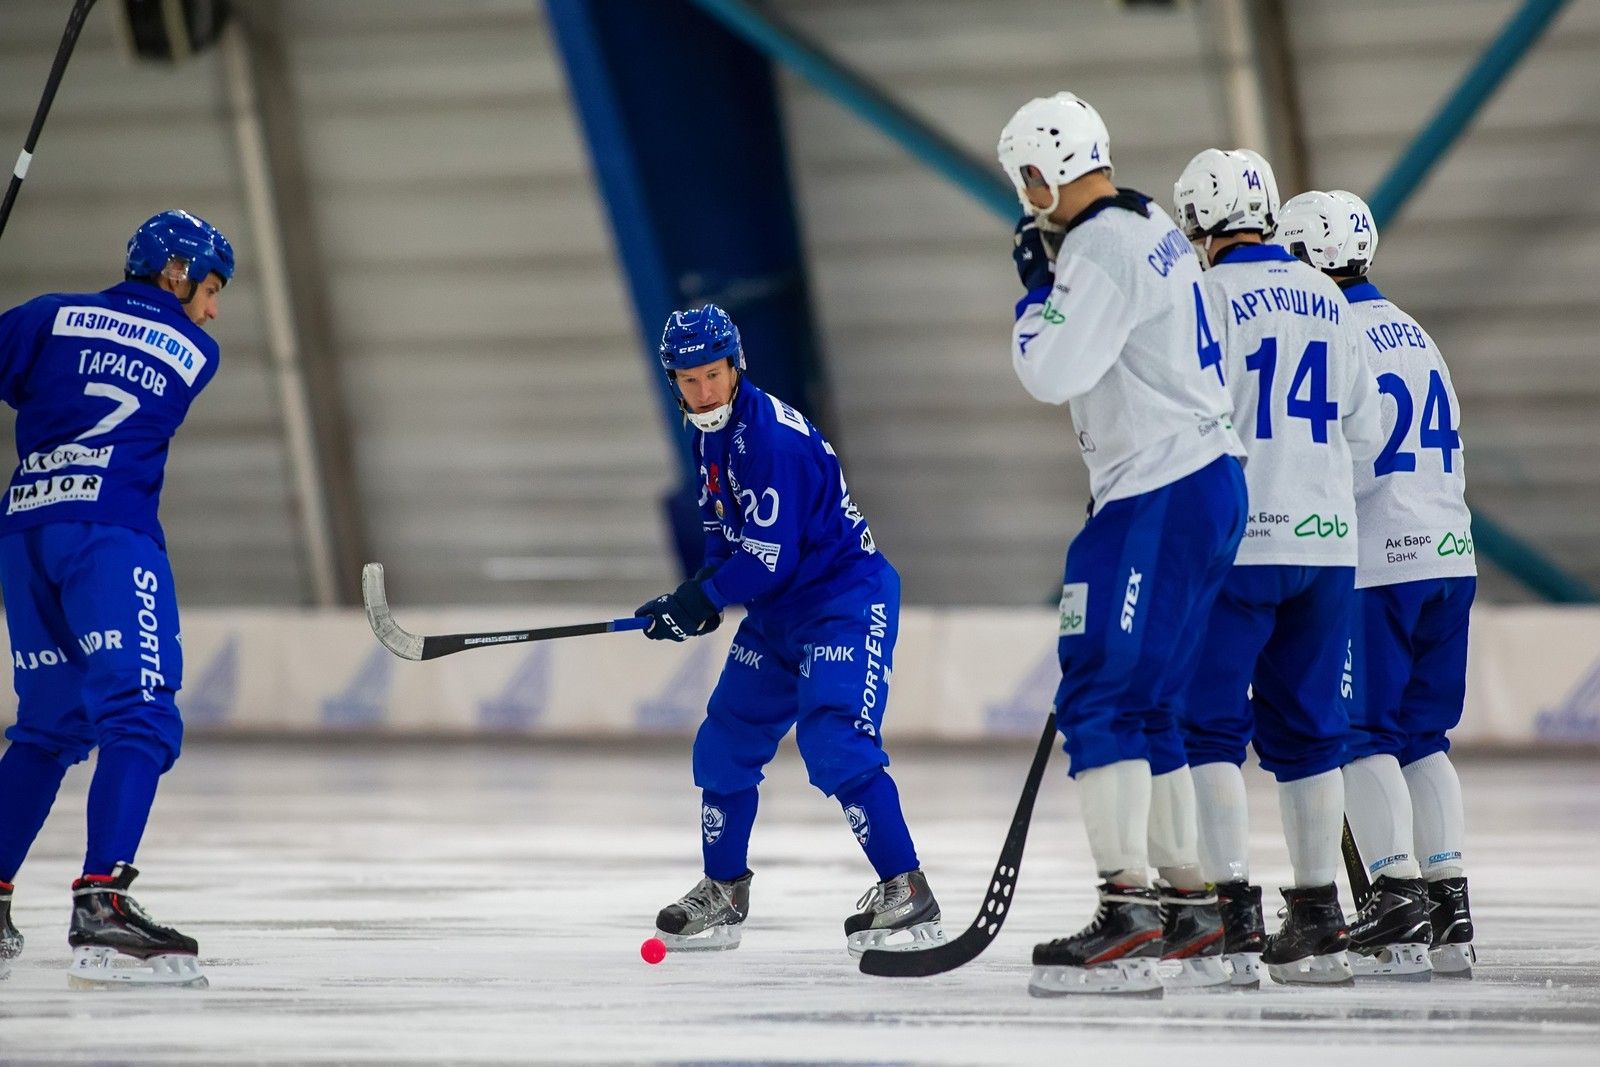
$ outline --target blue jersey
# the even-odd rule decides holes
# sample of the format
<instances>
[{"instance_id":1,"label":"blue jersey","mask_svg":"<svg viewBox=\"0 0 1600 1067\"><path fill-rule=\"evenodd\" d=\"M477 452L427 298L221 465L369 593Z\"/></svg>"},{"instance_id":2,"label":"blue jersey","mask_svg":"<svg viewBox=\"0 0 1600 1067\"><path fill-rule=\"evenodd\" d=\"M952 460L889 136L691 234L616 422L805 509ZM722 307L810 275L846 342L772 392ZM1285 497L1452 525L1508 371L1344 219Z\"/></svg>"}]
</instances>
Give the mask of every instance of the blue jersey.
<instances>
[{"instance_id":1,"label":"blue jersey","mask_svg":"<svg viewBox=\"0 0 1600 1067\"><path fill-rule=\"evenodd\" d=\"M743 380L725 429L695 434L702 481L700 503L707 565L717 568L705 591L718 608L740 602L753 614L827 602L878 575L888 564L875 547L867 522L850 497L837 457L821 433L793 408Z\"/></svg>"},{"instance_id":2,"label":"blue jersey","mask_svg":"<svg viewBox=\"0 0 1600 1067\"><path fill-rule=\"evenodd\" d=\"M127 281L99 293L44 295L0 315L0 398L17 410L16 441L19 463L8 488L0 535L55 522L85 522L118 525L145 532L165 545L157 514L169 443L194 399L218 371L219 351L216 342L190 321L174 295L144 282Z\"/></svg>"}]
</instances>

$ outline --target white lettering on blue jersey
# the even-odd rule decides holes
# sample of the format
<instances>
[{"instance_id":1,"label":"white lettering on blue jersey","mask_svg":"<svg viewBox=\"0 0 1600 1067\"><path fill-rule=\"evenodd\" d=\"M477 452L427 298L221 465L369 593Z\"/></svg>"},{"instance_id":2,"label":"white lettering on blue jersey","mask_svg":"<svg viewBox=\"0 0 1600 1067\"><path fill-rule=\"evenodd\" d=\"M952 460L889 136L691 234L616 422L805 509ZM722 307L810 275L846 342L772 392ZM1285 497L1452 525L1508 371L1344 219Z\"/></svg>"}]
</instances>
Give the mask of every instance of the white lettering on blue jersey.
<instances>
[{"instance_id":1,"label":"white lettering on blue jersey","mask_svg":"<svg viewBox=\"0 0 1600 1067\"><path fill-rule=\"evenodd\" d=\"M191 387L207 364L207 358L180 336L174 335L158 322L111 309L88 306L66 306L58 309L52 329L52 335L102 339L137 349L164 363L182 378Z\"/></svg>"}]
</instances>

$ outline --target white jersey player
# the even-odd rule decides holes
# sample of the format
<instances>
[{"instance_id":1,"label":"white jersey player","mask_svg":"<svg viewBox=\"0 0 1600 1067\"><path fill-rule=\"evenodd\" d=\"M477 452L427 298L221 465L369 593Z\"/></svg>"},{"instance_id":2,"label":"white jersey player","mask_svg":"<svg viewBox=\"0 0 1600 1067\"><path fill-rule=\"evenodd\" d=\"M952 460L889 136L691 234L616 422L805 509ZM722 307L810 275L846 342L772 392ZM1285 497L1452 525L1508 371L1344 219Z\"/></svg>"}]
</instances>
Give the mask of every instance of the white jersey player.
<instances>
[{"instance_id":1,"label":"white jersey player","mask_svg":"<svg viewBox=\"0 0 1600 1067\"><path fill-rule=\"evenodd\" d=\"M1198 653L1192 635L1204 621L1237 549L1245 518L1244 482L1214 328L1208 320L1198 261L1187 239L1148 197L1112 185L1109 133L1094 108L1067 92L1022 106L1003 130L997 153L1027 212L1017 226L1014 256L1026 294L1018 305L1012 347L1013 367L1026 389L1041 402L1070 405L1073 427L1090 474L1093 513L1066 553L1058 649L1063 673L1054 706L1082 797L1090 847L1102 880L1097 917L1079 933L1035 947L1032 989L1035 994L1160 992L1156 960L1169 959L1182 985L1226 983L1216 899L1199 871L1193 788L1175 712ZM1152 862L1164 883L1159 893L1150 886Z\"/></svg>"},{"instance_id":2,"label":"white jersey player","mask_svg":"<svg viewBox=\"0 0 1600 1067\"><path fill-rule=\"evenodd\" d=\"M1205 628L1199 662L1183 704L1184 738L1197 790L1202 871L1217 887L1234 984L1258 985L1262 962L1275 981L1324 984L1352 982L1346 924L1335 886L1344 800L1340 767L1349 723L1341 691L1353 601L1358 529L1351 473L1352 455L1365 460L1378 449L1378 394L1344 296L1330 279L1264 239L1273 235L1279 205L1275 180L1268 162L1252 151L1208 149L1195 156L1174 186L1174 203L1180 224L1211 266L1204 278L1239 433L1248 451L1249 518L1243 543ZM1264 769L1275 775L1293 875L1280 931L1265 938L1259 887L1249 884L1248 825L1242 764L1252 742Z\"/></svg>"},{"instance_id":3,"label":"white jersey player","mask_svg":"<svg viewBox=\"0 0 1600 1067\"><path fill-rule=\"evenodd\" d=\"M1356 464L1355 485L1359 524L1358 603L1351 650L1354 696L1344 772L1348 820L1372 886L1350 931L1357 975L1425 979L1430 968L1442 975L1471 976L1473 935L1462 856L1464 821L1459 779L1448 757L1448 733L1459 721L1464 701L1468 624L1476 573L1460 431L1460 405L1438 346L1423 328L1365 278L1379 240L1368 206L1350 192L1305 192L1285 205L1278 237L1294 254L1331 275L1344 291L1383 399L1382 445L1374 458Z\"/></svg>"}]
</instances>

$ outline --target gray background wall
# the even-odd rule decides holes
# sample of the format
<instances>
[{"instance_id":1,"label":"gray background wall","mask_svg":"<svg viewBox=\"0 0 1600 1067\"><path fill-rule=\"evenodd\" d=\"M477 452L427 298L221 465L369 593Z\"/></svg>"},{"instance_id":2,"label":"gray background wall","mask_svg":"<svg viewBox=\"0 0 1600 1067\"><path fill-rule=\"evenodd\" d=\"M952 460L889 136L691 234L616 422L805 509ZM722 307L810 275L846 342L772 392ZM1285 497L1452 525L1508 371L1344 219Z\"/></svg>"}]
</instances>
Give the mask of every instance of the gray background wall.
<instances>
[{"instance_id":1,"label":"gray background wall","mask_svg":"<svg viewBox=\"0 0 1600 1067\"><path fill-rule=\"evenodd\" d=\"M315 263L333 313L331 345L347 399L359 504L394 583L411 602L636 602L672 580L658 501L672 474L612 244L539 5L525 0L436 3L291 0L280 5L295 109L317 243ZM1011 377L1005 345L1016 288L1005 226L808 87L782 75L793 171L851 486L915 602L1021 604L1050 599L1065 544L1080 522L1087 486L1064 413L1032 402ZM1464 407L1471 501L1600 584L1600 427L1594 417L1600 215L1600 4L1572 5L1397 224L1383 233L1375 279L1428 326L1449 357ZM243 259L217 327L225 368L175 443L164 508L181 589L189 603L299 604L309 597L293 505L223 67L214 52L177 71L129 65L100 14L87 27L0 253L0 304L52 289L96 289L116 280L126 233L150 212L182 204L233 234ZM1108 3L1029 0L778 0L773 6L986 160L1000 125L1024 99L1068 87L1094 101L1111 127L1119 180L1167 201L1173 178L1195 150L1228 141L1208 3L1134 14ZM1514 3L1410 1L1288 5L1316 184L1366 192L1514 7ZM0 152L20 143L61 29L67 4L0 2ZM1514 600L1519 591L1491 573L1486 593Z\"/></svg>"}]
</instances>

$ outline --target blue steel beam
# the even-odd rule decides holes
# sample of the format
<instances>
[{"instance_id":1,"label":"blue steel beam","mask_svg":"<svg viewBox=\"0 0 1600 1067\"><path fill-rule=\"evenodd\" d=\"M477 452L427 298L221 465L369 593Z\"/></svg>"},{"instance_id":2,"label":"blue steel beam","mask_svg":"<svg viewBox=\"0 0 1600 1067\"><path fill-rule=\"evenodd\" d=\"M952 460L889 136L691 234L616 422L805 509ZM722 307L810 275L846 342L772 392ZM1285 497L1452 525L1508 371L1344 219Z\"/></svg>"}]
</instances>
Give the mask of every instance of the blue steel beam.
<instances>
[{"instance_id":1,"label":"blue steel beam","mask_svg":"<svg viewBox=\"0 0 1600 1067\"><path fill-rule=\"evenodd\" d=\"M996 165L973 157L964 148L884 94L875 85L838 62L819 45L770 10L745 0L690 0L752 46L786 66L885 135L1009 223L1020 213L1014 187L998 173Z\"/></svg>"},{"instance_id":2,"label":"blue steel beam","mask_svg":"<svg viewBox=\"0 0 1600 1067\"><path fill-rule=\"evenodd\" d=\"M1474 120L1516 65L1522 61L1566 4L1568 0L1527 0L1497 35L1391 167L1367 199L1377 226L1386 226L1399 212Z\"/></svg>"},{"instance_id":3,"label":"blue steel beam","mask_svg":"<svg viewBox=\"0 0 1600 1067\"><path fill-rule=\"evenodd\" d=\"M1391 167L1367 199L1378 227L1386 227L1401 211L1475 119L1518 63L1524 59L1563 8L1568 0L1527 0L1495 37ZM1482 513L1474 512L1473 538L1482 553L1534 592L1555 602L1595 602L1597 594L1586 584L1502 525Z\"/></svg>"},{"instance_id":4,"label":"blue steel beam","mask_svg":"<svg viewBox=\"0 0 1600 1067\"><path fill-rule=\"evenodd\" d=\"M699 473L683 418L654 353L662 326L672 310L716 301L737 320L755 379L829 430L828 398L812 317L774 79L769 59L684 0L544 0L585 137L635 313L641 346L669 442L677 455L680 477L664 503L685 570L697 568L703 540L698 509Z\"/></svg>"}]
</instances>

